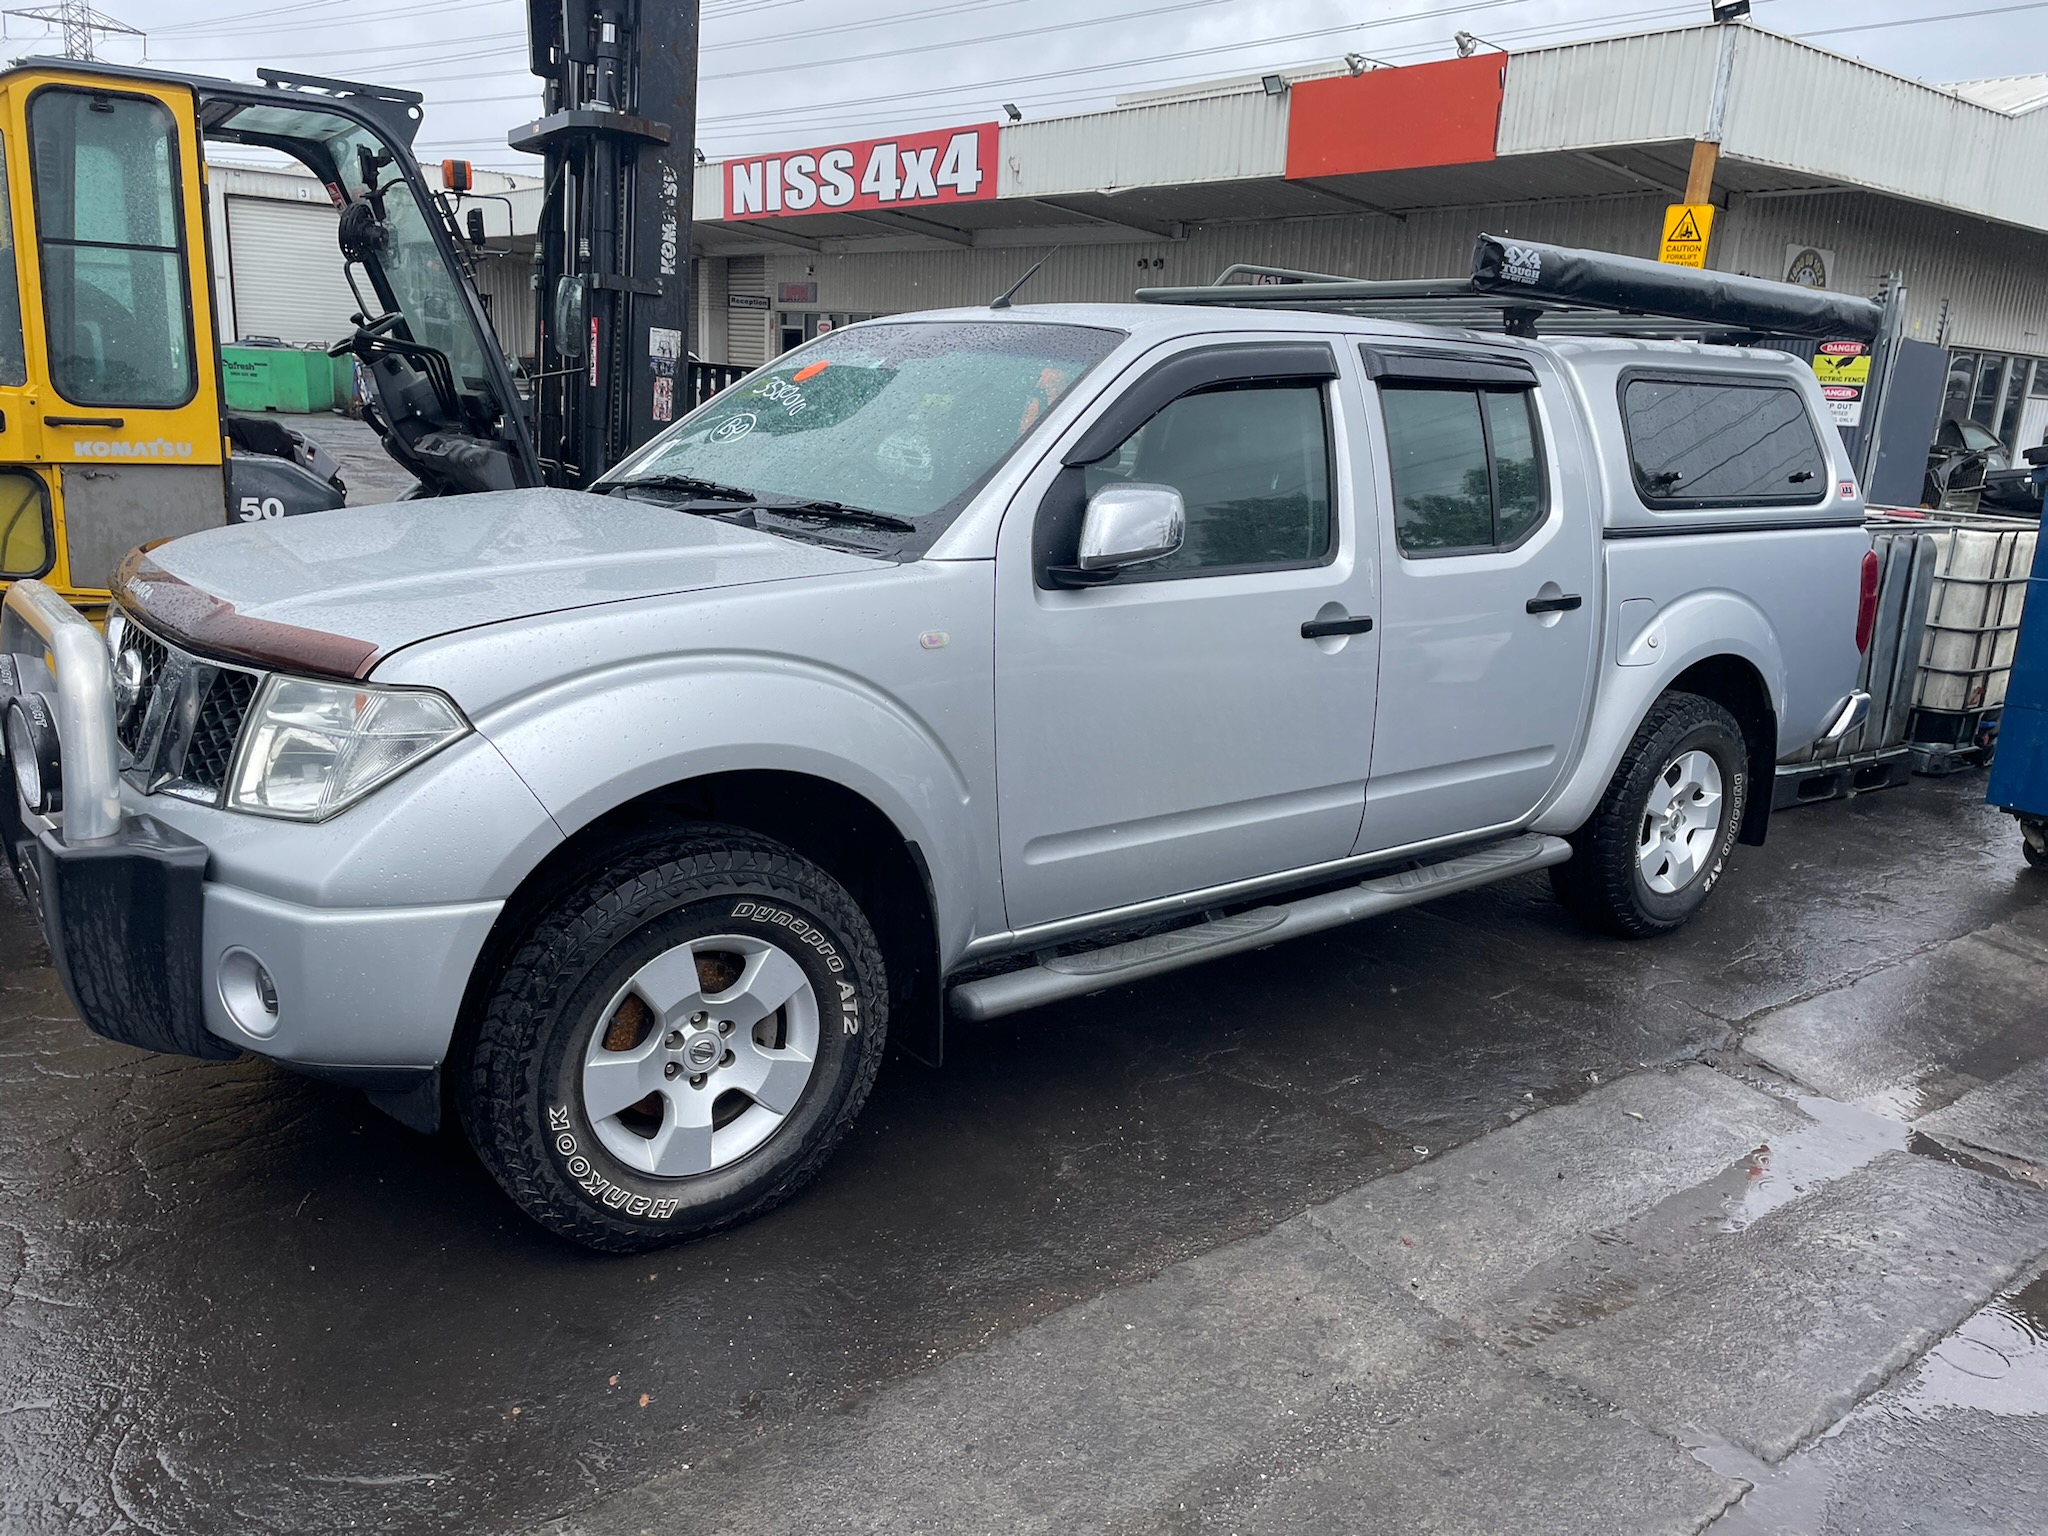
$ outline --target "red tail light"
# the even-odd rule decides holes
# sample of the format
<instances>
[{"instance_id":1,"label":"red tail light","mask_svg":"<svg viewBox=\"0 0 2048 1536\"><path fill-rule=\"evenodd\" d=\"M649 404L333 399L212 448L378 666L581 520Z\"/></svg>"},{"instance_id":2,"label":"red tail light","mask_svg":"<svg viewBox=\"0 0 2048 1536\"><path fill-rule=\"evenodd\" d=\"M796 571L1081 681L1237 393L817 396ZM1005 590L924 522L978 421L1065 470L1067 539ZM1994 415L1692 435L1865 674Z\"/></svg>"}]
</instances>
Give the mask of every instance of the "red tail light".
<instances>
[{"instance_id":1,"label":"red tail light","mask_svg":"<svg viewBox=\"0 0 2048 1536\"><path fill-rule=\"evenodd\" d=\"M1856 642L1859 653L1867 653L1873 634L1877 615L1880 579L1880 562L1875 550L1864 554L1861 566L1859 606L1856 627Z\"/></svg>"}]
</instances>

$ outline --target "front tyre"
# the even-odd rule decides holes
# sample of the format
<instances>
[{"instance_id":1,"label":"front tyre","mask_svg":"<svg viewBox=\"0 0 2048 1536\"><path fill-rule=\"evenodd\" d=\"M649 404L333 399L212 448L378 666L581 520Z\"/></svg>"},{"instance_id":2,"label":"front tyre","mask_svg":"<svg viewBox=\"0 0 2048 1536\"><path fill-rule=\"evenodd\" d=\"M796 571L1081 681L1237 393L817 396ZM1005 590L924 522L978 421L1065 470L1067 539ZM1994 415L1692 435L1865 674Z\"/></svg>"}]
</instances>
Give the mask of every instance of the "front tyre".
<instances>
[{"instance_id":1,"label":"front tyre","mask_svg":"<svg viewBox=\"0 0 2048 1536\"><path fill-rule=\"evenodd\" d=\"M726 1228L769 1210L799 1189L826 1160L865 1102L883 1051L888 986L871 926L845 890L825 872L785 847L736 829L702 825L620 855L540 917L489 999L457 1095L461 1119L481 1160L515 1202L544 1228L581 1245L613 1253L638 1251Z\"/></svg>"},{"instance_id":2,"label":"front tyre","mask_svg":"<svg viewBox=\"0 0 2048 1536\"><path fill-rule=\"evenodd\" d=\"M1738 723L1721 705L1703 697L1675 692L1660 698L1640 727L1593 816L1572 836L1573 858L1549 870L1553 890L1564 905L1591 928L1624 937L1645 937L1677 929L1699 909L1720 877L1739 834L1750 791L1747 749Z\"/></svg>"}]
</instances>

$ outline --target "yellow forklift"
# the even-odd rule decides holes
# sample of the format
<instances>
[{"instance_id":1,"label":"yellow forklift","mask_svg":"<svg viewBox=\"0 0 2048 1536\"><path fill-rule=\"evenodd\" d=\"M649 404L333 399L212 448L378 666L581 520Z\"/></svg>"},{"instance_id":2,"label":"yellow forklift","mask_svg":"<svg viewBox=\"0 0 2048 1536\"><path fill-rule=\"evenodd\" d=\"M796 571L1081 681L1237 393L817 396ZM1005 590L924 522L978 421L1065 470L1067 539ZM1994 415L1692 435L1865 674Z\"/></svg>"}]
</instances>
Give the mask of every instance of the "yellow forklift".
<instances>
[{"instance_id":1,"label":"yellow forklift","mask_svg":"<svg viewBox=\"0 0 2048 1536\"><path fill-rule=\"evenodd\" d=\"M543 477L508 364L490 326L451 205L425 184L411 150L422 107L417 94L268 70L257 85L65 60L28 60L0 73L0 591L19 578L40 578L92 616L104 611L110 577L130 547L229 522L323 510L343 501L331 459L272 419L235 417L224 408L206 216L206 142L279 151L314 172L340 211L338 254L359 305L355 331L334 349L357 357L369 378L367 417L424 496L540 485Z\"/></svg>"}]
</instances>

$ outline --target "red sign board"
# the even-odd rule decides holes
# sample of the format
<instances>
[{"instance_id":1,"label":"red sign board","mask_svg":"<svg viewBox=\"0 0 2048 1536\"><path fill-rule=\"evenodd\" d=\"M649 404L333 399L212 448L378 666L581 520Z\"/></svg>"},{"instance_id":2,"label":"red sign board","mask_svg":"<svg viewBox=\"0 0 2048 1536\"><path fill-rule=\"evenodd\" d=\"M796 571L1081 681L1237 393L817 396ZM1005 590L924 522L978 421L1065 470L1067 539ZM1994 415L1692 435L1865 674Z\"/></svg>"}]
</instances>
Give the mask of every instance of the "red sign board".
<instances>
[{"instance_id":1,"label":"red sign board","mask_svg":"<svg viewBox=\"0 0 2048 1536\"><path fill-rule=\"evenodd\" d=\"M1493 53L1295 83L1290 94L1286 174L1290 180L1485 162L1495 159L1506 55Z\"/></svg>"},{"instance_id":2,"label":"red sign board","mask_svg":"<svg viewBox=\"0 0 2048 1536\"><path fill-rule=\"evenodd\" d=\"M933 131L725 162L725 219L748 220L807 214L933 208L956 202L993 200L996 196L998 125L992 124Z\"/></svg>"}]
</instances>

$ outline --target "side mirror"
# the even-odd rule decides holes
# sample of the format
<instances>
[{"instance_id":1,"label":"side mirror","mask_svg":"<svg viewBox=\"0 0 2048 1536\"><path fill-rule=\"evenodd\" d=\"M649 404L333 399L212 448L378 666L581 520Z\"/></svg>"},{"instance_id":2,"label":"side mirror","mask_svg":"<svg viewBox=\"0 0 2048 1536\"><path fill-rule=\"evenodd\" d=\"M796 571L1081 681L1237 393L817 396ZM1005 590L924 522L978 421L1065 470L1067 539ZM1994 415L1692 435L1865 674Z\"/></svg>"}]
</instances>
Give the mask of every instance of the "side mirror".
<instances>
[{"instance_id":1,"label":"side mirror","mask_svg":"<svg viewBox=\"0 0 2048 1536\"><path fill-rule=\"evenodd\" d=\"M1104 487L1091 498L1085 510L1074 567L1055 567L1049 573L1060 586L1085 586L1105 583L1127 568L1165 558L1181 549L1185 535L1185 506L1179 491L1159 484L1129 483Z\"/></svg>"},{"instance_id":2,"label":"side mirror","mask_svg":"<svg viewBox=\"0 0 2048 1536\"><path fill-rule=\"evenodd\" d=\"M487 238L484 217L480 208L470 208L466 215L466 232L470 245L481 250L486 244Z\"/></svg>"},{"instance_id":3,"label":"side mirror","mask_svg":"<svg viewBox=\"0 0 2048 1536\"><path fill-rule=\"evenodd\" d=\"M586 314L586 291L583 277L565 275L558 280L553 299L553 338L557 352L565 359L580 360L585 356L588 345Z\"/></svg>"}]
</instances>

